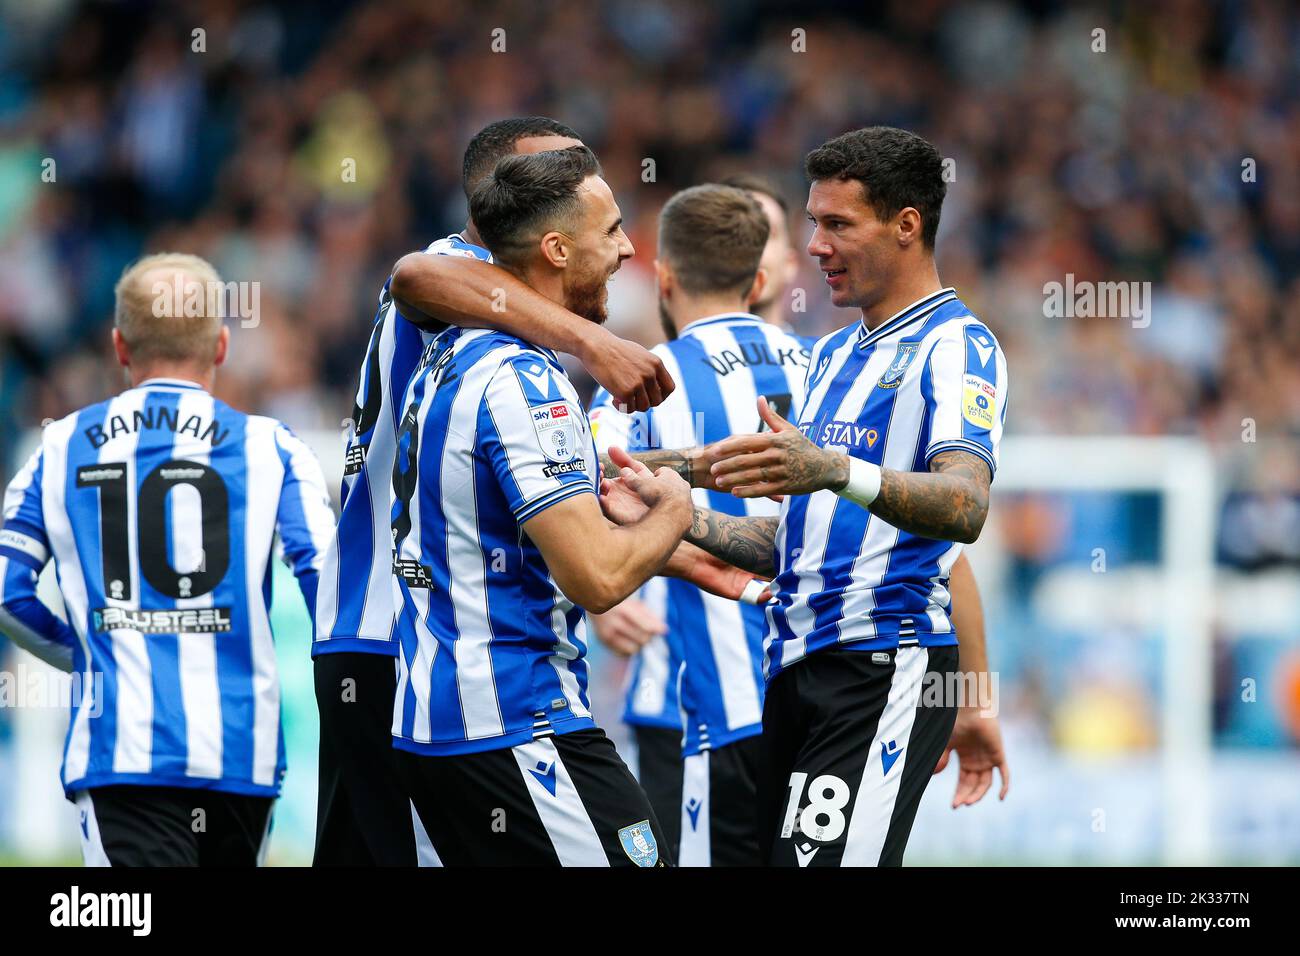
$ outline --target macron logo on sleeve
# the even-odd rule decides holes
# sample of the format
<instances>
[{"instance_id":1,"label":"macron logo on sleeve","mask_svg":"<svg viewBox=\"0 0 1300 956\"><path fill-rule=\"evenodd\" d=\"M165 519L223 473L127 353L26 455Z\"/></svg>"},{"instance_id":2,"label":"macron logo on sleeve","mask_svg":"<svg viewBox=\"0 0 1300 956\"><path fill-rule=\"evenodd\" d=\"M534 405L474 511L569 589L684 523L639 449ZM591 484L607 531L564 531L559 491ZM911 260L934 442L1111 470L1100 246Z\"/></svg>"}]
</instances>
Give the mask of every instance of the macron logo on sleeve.
<instances>
[{"instance_id":1,"label":"macron logo on sleeve","mask_svg":"<svg viewBox=\"0 0 1300 956\"><path fill-rule=\"evenodd\" d=\"M525 376L541 394L545 395L549 393L550 389L550 376L548 371L545 366L534 366L523 370Z\"/></svg>"},{"instance_id":2,"label":"macron logo on sleeve","mask_svg":"<svg viewBox=\"0 0 1300 956\"><path fill-rule=\"evenodd\" d=\"M525 387L525 394L530 405L535 405L559 401L561 397L550 370L546 364L540 362L534 365L522 366L516 365L516 370Z\"/></svg>"},{"instance_id":3,"label":"macron logo on sleeve","mask_svg":"<svg viewBox=\"0 0 1300 956\"><path fill-rule=\"evenodd\" d=\"M964 330L966 340L979 362L979 370L982 372L986 370L991 372L990 363L995 347L988 334L982 330L971 326L966 326ZM968 356L968 371L975 371L969 368L970 361Z\"/></svg>"}]
</instances>

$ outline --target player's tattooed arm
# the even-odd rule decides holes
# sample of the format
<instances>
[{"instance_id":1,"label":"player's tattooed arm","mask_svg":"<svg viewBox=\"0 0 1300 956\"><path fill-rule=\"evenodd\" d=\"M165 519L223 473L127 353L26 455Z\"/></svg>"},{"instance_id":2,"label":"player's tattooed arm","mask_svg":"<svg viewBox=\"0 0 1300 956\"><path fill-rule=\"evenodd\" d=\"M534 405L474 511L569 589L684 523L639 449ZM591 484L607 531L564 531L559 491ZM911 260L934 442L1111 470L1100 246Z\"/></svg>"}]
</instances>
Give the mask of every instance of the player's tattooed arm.
<instances>
[{"instance_id":1,"label":"player's tattooed arm","mask_svg":"<svg viewBox=\"0 0 1300 956\"><path fill-rule=\"evenodd\" d=\"M758 406L761 418L772 430L753 435L733 436L702 449L719 489L741 497L787 494L811 494L822 490L841 491L850 479L849 456L845 452L817 446L795 426L777 414L760 397ZM970 452L946 451L932 458L929 473L882 470L880 490L868 510L901 530L927 538L967 543L976 541L988 512L991 471L983 460Z\"/></svg>"},{"instance_id":2,"label":"player's tattooed arm","mask_svg":"<svg viewBox=\"0 0 1300 956\"><path fill-rule=\"evenodd\" d=\"M960 451L945 451L931 459L929 473L896 471L882 468L880 492L868 509L895 527L916 535L933 539L971 543L978 538L989 509L990 470L984 461L972 453Z\"/></svg>"},{"instance_id":3,"label":"player's tattooed arm","mask_svg":"<svg viewBox=\"0 0 1300 956\"><path fill-rule=\"evenodd\" d=\"M661 360L649 351L572 312L544 296L501 267L478 259L419 252L408 254L396 263L388 289L406 320L427 331L436 331L449 324L470 328L492 328L577 357L596 380L630 411L644 411L660 402L676 387Z\"/></svg>"},{"instance_id":4,"label":"player's tattooed arm","mask_svg":"<svg viewBox=\"0 0 1300 956\"><path fill-rule=\"evenodd\" d=\"M774 543L780 519L776 517L749 517L728 515L708 509L694 508L691 525L684 539L727 563L764 577L775 575L774 554Z\"/></svg>"},{"instance_id":5,"label":"player's tattooed arm","mask_svg":"<svg viewBox=\"0 0 1300 956\"><path fill-rule=\"evenodd\" d=\"M732 516L706 509L693 508L690 526L683 536L683 541L704 551L725 563L756 575L769 578L775 573L773 550L779 519L775 517L754 517ZM616 478L602 478L599 500L608 519L620 525L630 524L644 517L648 505L637 489L650 470L616 446L610 449L621 469ZM723 595L723 590L705 586L709 590ZM634 468L643 472L640 477Z\"/></svg>"},{"instance_id":6,"label":"player's tattooed arm","mask_svg":"<svg viewBox=\"0 0 1300 956\"><path fill-rule=\"evenodd\" d=\"M663 467L672 470L694 487L711 487L708 466L699 456L700 448L673 450L659 450L630 453L632 458L643 463L654 472ZM601 463L603 476L611 479L619 477L621 470L610 458L608 454L602 454Z\"/></svg>"}]
</instances>

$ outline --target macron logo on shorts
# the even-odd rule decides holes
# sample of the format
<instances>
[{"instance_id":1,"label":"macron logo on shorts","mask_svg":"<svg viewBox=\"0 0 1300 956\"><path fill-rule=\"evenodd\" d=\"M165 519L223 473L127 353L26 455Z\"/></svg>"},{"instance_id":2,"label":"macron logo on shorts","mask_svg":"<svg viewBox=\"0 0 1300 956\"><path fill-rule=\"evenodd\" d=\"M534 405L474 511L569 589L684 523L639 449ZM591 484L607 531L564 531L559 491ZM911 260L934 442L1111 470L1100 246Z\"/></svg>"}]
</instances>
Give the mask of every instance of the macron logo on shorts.
<instances>
[{"instance_id":1,"label":"macron logo on shorts","mask_svg":"<svg viewBox=\"0 0 1300 956\"><path fill-rule=\"evenodd\" d=\"M696 797L692 797L686 805L686 809L691 821L691 826L693 831L697 829L698 821L698 817L703 803Z\"/></svg>"},{"instance_id":2,"label":"macron logo on shorts","mask_svg":"<svg viewBox=\"0 0 1300 956\"><path fill-rule=\"evenodd\" d=\"M892 740L887 743L881 741L881 758L883 771L883 775L887 776L895 763L903 751L904 748L899 747L896 740Z\"/></svg>"},{"instance_id":3,"label":"macron logo on shorts","mask_svg":"<svg viewBox=\"0 0 1300 956\"><path fill-rule=\"evenodd\" d=\"M553 798L556 794L557 783L555 762L539 761L536 768L530 768L530 772L539 780Z\"/></svg>"}]
</instances>

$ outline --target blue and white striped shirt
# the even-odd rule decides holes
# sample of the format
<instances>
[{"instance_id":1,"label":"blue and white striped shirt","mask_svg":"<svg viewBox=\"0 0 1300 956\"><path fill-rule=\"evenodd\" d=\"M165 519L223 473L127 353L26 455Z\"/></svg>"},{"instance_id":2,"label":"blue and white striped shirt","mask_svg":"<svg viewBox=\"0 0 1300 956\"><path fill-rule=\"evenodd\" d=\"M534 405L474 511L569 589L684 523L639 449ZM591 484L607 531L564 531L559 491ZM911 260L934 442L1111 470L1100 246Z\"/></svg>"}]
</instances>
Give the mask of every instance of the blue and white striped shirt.
<instances>
[{"instance_id":1,"label":"blue and white striped shirt","mask_svg":"<svg viewBox=\"0 0 1300 956\"><path fill-rule=\"evenodd\" d=\"M814 347L799 428L814 442L897 471L926 471L935 454L956 449L976 455L995 471L1007 404L1007 366L995 337L948 288L923 298L872 331L859 322L824 337ZM770 626L766 665L769 678L811 653L836 645L874 651L907 645L942 646L957 643L949 617L948 577L963 545L916 536L900 530L829 490L789 497L783 502L776 542L779 574L774 581L776 601L766 608Z\"/></svg>"},{"instance_id":2,"label":"blue and white striped shirt","mask_svg":"<svg viewBox=\"0 0 1300 956\"><path fill-rule=\"evenodd\" d=\"M397 422L401 413L403 393L426 345L434 337L402 318L385 282L367 353L361 367L356 401L346 439L339 523L325 555L312 654L349 651L396 655L398 651L393 636L395 612L391 582L392 544L390 532L391 480ZM469 243L460 234L454 234L427 246L425 253L491 260L487 250Z\"/></svg>"},{"instance_id":3,"label":"blue and white striped shirt","mask_svg":"<svg viewBox=\"0 0 1300 956\"><path fill-rule=\"evenodd\" d=\"M0 547L0 623L19 644L72 671L76 680L62 774L65 791L116 784L194 787L265 796L277 795L285 767L278 672L268 612L271 602L271 559L277 532L310 609L314 608L320 559L334 523L320 467L309 448L278 421L235 411L191 382L154 379L45 427L40 446L6 491ZM54 626L48 611L34 609L36 575L52 556L71 628Z\"/></svg>"},{"instance_id":4,"label":"blue and white striped shirt","mask_svg":"<svg viewBox=\"0 0 1300 956\"><path fill-rule=\"evenodd\" d=\"M618 444L633 452L662 448L682 448L717 441L734 434L757 432L764 426L757 412L757 396L764 395L779 414L797 420L810 351L808 342L748 314L736 313L705 317L682 328L677 339L654 348L679 387L659 406L647 412L628 415L616 409L607 391L595 397L591 418L600 451ZM762 645L768 629L763 609L714 596L680 579L667 578L666 617L672 641L680 644L684 666L681 678L681 705L685 719L684 756L760 734L763 696ZM694 489L695 505L734 515L776 516L779 506L767 498L740 499L724 493Z\"/></svg>"},{"instance_id":5,"label":"blue and white striped shirt","mask_svg":"<svg viewBox=\"0 0 1300 956\"><path fill-rule=\"evenodd\" d=\"M393 475L394 594L399 610L397 629L401 648L393 727L395 746L418 753L444 755L512 747L535 738L594 726L587 697L586 635L583 611L564 596L522 525L542 511L573 496L597 493L599 469L588 421L572 385L554 353L500 332L448 329L431 343L404 396Z\"/></svg>"},{"instance_id":6,"label":"blue and white striped shirt","mask_svg":"<svg viewBox=\"0 0 1300 956\"><path fill-rule=\"evenodd\" d=\"M624 687L624 705L622 721L630 726L653 727L681 731L684 725L679 699L679 681L682 662L680 642L670 633L654 637L642 646L629 662ZM667 622L668 578L653 578L641 587L635 596L662 621Z\"/></svg>"}]
</instances>

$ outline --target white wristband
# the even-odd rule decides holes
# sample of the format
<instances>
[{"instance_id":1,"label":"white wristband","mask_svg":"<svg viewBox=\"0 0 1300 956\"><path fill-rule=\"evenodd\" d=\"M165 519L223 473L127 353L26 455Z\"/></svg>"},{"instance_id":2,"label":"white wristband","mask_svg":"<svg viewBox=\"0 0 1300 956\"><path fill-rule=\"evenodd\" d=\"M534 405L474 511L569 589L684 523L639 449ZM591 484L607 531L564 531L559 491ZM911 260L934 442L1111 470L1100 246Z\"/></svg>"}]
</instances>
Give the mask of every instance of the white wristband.
<instances>
[{"instance_id":1,"label":"white wristband","mask_svg":"<svg viewBox=\"0 0 1300 956\"><path fill-rule=\"evenodd\" d=\"M882 471L879 466L849 455L849 479L844 487L834 493L861 506L866 509L876 498L880 492L882 480Z\"/></svg>"},{"instance_id":2,"label":"white wristband","mask_svg":"<svg viewBox=\"0 0 1300 956\"><path fill-rule=\"evenodd\" d=\"M756 605L762 604L761 597L769 582L756 579L751 579L745 586L738 600L744 603Z\"/></svg>"}]
</instances>

